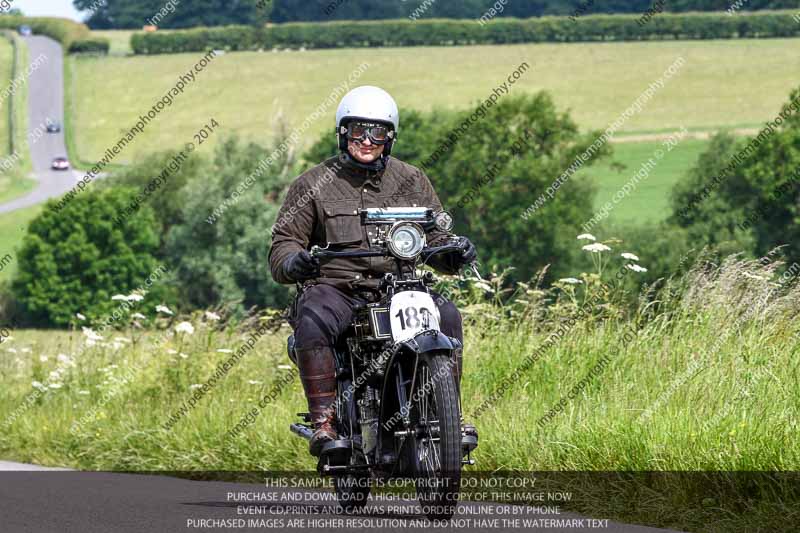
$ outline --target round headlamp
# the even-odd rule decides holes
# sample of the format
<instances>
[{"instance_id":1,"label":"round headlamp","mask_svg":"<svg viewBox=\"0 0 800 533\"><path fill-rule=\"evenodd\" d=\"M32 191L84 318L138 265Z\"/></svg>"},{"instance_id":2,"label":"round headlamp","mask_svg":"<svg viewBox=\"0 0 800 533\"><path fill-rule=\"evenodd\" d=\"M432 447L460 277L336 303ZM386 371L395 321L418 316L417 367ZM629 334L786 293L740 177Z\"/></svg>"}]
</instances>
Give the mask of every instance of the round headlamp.
<instances>
[{"instance_id":1,"label":"round headlamp","mask_svg":"<svg viewBox=\"0 0 800 533\"><path fill-rule=\"evenodd\" d=\"M424 231L418 224L406 222L401 222L394 225L389 232L388 246L391 253L395 256L401 259L412 259L419 255L425 246L426 240Z\"/></svg>"}]
</instances>

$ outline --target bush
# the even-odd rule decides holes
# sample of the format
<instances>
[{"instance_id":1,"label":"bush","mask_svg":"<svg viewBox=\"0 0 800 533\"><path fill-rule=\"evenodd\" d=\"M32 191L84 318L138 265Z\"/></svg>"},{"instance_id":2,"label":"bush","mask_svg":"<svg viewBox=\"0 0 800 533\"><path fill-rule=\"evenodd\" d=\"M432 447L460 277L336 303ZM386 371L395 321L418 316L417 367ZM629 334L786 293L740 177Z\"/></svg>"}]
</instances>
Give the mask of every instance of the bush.
<instances>
[{"instance_id":1,"label":"bush","mask_svg":"<svg viewBox=\"0 0 800 533\"><path fill-rule=\"evenodd\" d=\"M183 305L194 308L205 308L229 303L240 311L253 306L266 307L284 307L288 302L289 289L274 282L268 272L267 253L271 244L271 228L276 219L281 195L296 172L290 159L282 155L269 165L265 161L275 147L264 148L254 144L244 145L230 138L218 147L213 161L204 160L194 167L185 187L180 191L179 222L172 226L165 238L165 261L174 267Z\"/></svg>"},{"instance_id":2,"label":"bush","mask_svg":"<svg viewBox=\"0 0 800 533\"><path fill-rule=\"evenodd\" d=\"M90 38L88 39L84 39L73 41L69 48L69 53L73 54L78 53L88 53L104 55L108 54L110 47L110 41L106 38Z\"/></svg>"},{"instance_id":3,"label":"bush","mask_svg":"<svg viewBox=\"0 0 800 533\"><path fill-rule=\"evenodd\" d=\"M115 228L112 222L117 212L129 203L133 193L131 189L121 188L107 191L89 191L76 197L57 213L53 208L53 201L48 202L47 208L31 222L18 256L18 270L12 286L21 307L25 321L37 325L65 326L75 321L76 313L81 313L92 321L109 315L120 304L110 299L117 294L127 295L142 284L158 268L154 255L158 248L159 238L153 211L145 207L126 220L125 224ZM148 300L159 304L167 297L163 282L155 285L148 295Z\"/></svg>"},{"instance_id":4,"label":"bush","mask_svg":"<svg viewBox=\"0 0 800 533\"><path fill-rule=\"evenodd\" d=\"M659 14L645 24L638 24L640 15L606 15L584 16L571 21L568 17L549 17L522 19L495 19L482 26L474 20L428 19L414 21L394 20L359 22L289 23L271 25L267 27L239 26L203 28L165 33L137 33L132 36L131 44L135 54L156 54L203 51L217 49L240 51L279 48L318 48L401 46L435 46L540 42L623 41L638 40L711 39L785 37L800 36L800 25L793 19L794 11L779 11L737 15L733 18L725 13Z\"/></svg>"},{"instance_id":5,"label":"bush","mask_svg":"<svg viewBox=\"0 0 800 533\"><path fill-rule=\"evenodd\" d=\"M88 38L89 34L89 30L87 26L65 18L45 17L0 16L0 28L17 30L21 25L26 25L30 26L34 34L39 34L48 36L61 43L65 50L69 48L73 41Z\"/></svg>"}]
</instances>

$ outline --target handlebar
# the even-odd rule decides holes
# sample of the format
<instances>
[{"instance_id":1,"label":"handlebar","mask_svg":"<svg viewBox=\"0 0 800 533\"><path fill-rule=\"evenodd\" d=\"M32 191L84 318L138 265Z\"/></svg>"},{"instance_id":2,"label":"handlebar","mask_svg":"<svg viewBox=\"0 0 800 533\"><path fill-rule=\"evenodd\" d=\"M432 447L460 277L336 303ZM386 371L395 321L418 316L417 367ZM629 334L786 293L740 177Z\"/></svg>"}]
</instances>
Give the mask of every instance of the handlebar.
<instances>
[{"instance_id":1,"label":"handlebar","mask_svg":"<svg viewBox=\"0 0 800 533\"><path fill-rule=\"evenodd\" d=\"M391 257L393 257L391 253L387 250L366 250L344 251L334 251L325 249L315 245L311 248L310 253L312 257L320 259L347 258ZM424 248L420 254L420 258L425 262L431 257L437 254L462 251L462 247L457 244L449 244L440 246ZM477 268L477 261L473 261L469 266L478 280L483 280Z\"/></svg>"},{"instance_id":2,"label":"handlebar","mask_svg":"<svg viewBox=\"0 0 800 533\"><path fill-rule=\"evenodd\" d=\"M391 253L387 250L366 250L344 251L334 251L325 249L318 246L313 246L310 251L311 256L320 259L347 258L389 257L393 257ZM420 254L421 259L426 260L432 256L440 253L461 251L461 247L457 245L445 245L441 246L424 248Z\"/></svg>"}]
</instances>

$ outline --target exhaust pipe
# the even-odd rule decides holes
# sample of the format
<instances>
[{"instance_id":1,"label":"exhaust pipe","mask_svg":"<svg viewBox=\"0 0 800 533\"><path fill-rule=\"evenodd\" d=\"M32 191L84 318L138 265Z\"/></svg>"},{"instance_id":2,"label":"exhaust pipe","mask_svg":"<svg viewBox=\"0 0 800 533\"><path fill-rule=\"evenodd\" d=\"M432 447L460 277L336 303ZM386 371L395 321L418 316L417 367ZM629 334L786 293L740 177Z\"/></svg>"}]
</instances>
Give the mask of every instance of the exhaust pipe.
<instances>
[{"instance_id":1,"label":"exhaust pipe","mask_svg":"<svg viewBox=\"0 0 800 533\"><path fill-rule=\"evenodd\" d=\"M294 433L303 438L307 440L310 440L313 434L313 430L305 425L294 423L290 425L290 430Z\"/></svg>"}]
</instances>

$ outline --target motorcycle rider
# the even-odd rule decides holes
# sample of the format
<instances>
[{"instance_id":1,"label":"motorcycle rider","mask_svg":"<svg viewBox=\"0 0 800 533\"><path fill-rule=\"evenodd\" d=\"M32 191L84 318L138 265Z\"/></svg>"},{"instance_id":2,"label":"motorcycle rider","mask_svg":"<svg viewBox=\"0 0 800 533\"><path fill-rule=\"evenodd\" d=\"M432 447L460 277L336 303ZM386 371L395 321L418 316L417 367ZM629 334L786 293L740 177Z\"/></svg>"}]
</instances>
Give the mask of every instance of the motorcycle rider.
<instances>
[{"instance_id":1,"label":"motorcycle rider","mask_svg":"<svg viewBox=\"0 0 800 533\"><path fill-rule=\"evenodd\" d=\"M390 156L399 128L399 114L397 104L387 92L375 86L362 86L352 90L342 98L336 114L336 131L340 153L303 173L292 183L273 229L269 262L273 280L283 284L302 283L303 287L296 300L290 319L294 332L298 369L315 429L309 447L312 455L318 455L326 442L338 438L334 425L336 386L333 346L336 339L350 324L354 306L372 300L384 272L394 272L393 260L385 258L335 258L322 265L308 251L313 244L343 250L369 249L373 231L361 225L358 210L364 208L429 206L435 213L442 212L442 207L428 177L417 168ZM432 258L429 265L451 275L477 258L475 247L468 239L460 237L461 251ZM463 342L461 315L453 303L438 295L434 296L441 317L440 324L442 332ZM435 228L427 232L428 245L436 246L450 239L451 233ZM456 383L460 383L462 361L460 349L453 370ZM463 434L478 437L473 425L463 424Z\"/></svg>"}]
</instances>

